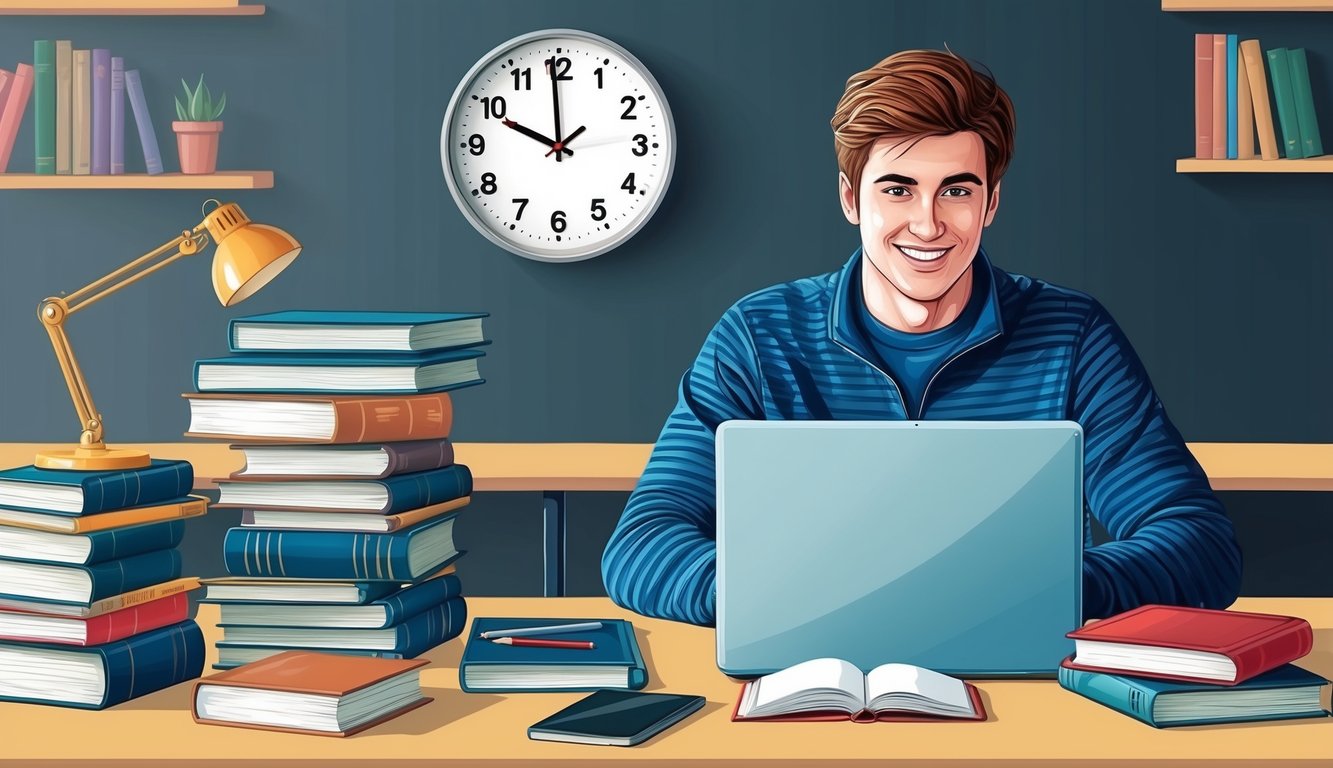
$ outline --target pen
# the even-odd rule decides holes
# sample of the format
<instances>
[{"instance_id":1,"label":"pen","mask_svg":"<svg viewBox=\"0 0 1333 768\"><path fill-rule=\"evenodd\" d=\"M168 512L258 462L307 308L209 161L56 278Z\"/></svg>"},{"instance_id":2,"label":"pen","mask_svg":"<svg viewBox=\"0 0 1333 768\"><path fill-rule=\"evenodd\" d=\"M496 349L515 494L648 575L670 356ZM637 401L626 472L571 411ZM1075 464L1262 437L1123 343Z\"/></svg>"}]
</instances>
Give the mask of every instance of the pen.
<instances>
[{"instance_id":1,"label":"pen","mask_svg":"<svg viewBox=\"0 0 1333 768\"><path fill-rule=\"evenodd\" d=\"M493 639L490 641L499 644L521 647L558 648L592 650L596 647L592 641L572 641L514 637L502 637Z\"/></svg>"},{"instance_id":2,"label":"pen","mask_svg":"<svg viewBox=\"0 0 1333 768\"><path fill-rule=\"evenodd\" d=\"M506 637L557 634L601 629L602 625L600 621L589 622L506 629L485 631L480 634L481 639L492 639Z\"/></svg>"}]
</instances>

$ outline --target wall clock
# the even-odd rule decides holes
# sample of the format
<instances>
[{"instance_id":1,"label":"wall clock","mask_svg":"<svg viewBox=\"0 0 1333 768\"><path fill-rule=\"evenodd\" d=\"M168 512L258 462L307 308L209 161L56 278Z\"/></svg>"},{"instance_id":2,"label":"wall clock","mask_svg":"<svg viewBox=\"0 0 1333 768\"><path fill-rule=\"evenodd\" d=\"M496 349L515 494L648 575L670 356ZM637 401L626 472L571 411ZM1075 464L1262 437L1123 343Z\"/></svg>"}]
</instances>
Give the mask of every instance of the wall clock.
<instances>
[{"instance_id":1,"label":"wall clock","mask_svg":"<svg viewBox=\"0 0 1333 768\"><path fill-rule=\"evenodd\" d=\"M441 132L440 148L444 174L453 197L469 222L493 243L522 256L547 262L572 262L598 256L624 243L646 224L666 194L675 160L675 131L669 106L655 78L639 60L616 43L592 33L554 28L522 35L500 45L480 59L460 82L448 106Z\"/></svg>"}]
</instances>

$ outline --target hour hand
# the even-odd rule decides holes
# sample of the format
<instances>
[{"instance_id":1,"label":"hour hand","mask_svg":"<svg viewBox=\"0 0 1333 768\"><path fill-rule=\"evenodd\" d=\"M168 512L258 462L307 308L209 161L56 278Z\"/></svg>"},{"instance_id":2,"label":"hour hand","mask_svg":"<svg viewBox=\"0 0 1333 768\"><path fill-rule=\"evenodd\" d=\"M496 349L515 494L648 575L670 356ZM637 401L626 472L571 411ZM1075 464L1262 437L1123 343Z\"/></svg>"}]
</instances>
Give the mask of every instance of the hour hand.
<instances>
[{"instance_id":1,"label":"hour hand","mask_svg":"<svg viewBox=\"0 0 1333 768\"><path fill-rule=\"evenodd\" d=\"M557 144L555 140L549 138L533 130L514 121L506 119L502 121L504 125L549 147L555 148ZM574 152L562 146L558 148L564 153L571 156Z\"/></svg>"}]
</instances>

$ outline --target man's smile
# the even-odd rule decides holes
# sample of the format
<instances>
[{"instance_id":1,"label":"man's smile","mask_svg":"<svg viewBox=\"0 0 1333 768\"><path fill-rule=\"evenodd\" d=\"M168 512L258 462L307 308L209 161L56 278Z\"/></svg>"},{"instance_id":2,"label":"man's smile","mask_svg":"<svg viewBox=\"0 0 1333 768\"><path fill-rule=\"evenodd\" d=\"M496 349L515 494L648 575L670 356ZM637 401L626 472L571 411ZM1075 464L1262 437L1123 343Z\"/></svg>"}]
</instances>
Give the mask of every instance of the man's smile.
<instances>
[{"instance_id":1,"label":"man's smile","mask_svg":"<svg viewBox=\"0 0 1333 768\"><path fill-rule=\"evenodd\" d=\"M894 247L897 249L911 260L917 262L928 263L937 261L950 251L953 247L922 249L894 243Z\"/></svg>"}]
</instances>

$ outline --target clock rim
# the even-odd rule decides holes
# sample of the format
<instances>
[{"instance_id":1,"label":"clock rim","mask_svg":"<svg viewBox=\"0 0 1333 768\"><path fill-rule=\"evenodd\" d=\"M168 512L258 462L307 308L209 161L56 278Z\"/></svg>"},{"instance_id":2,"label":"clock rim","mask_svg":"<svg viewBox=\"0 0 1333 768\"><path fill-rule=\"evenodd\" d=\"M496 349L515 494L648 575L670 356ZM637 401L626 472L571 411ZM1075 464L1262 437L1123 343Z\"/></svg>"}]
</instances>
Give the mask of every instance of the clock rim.
<instances>
[{"instance_id":1,"label":"clock rim","mask_svg":"<svg viewBox=\"0 0 1333 768\"><path fill-rule=\"evenodd\" d=\"M674 170L677 140L673 116L664 91L654 75L642 61L618 43L595 33L569 28L551 28L524 33L500 43L477 60L458 83L446 109L440 135L440 150L442 170L453 200L470 224L489 241L512 253L529 259L550 263L570 263L591 259L615 249L633 237L653 218L669 190ZM563 255L554 255L522 246L500 236L476 213L458 185L453 173L451 149L450 128L458 106L484 69L504 52L535 41L553 37L582 38L606 47L619 55L636 70L659 101L668 150L663 161L664 170L653 199L636 220L612 238L584 251L568 251Z\"/></svg>"}]
</instances>

